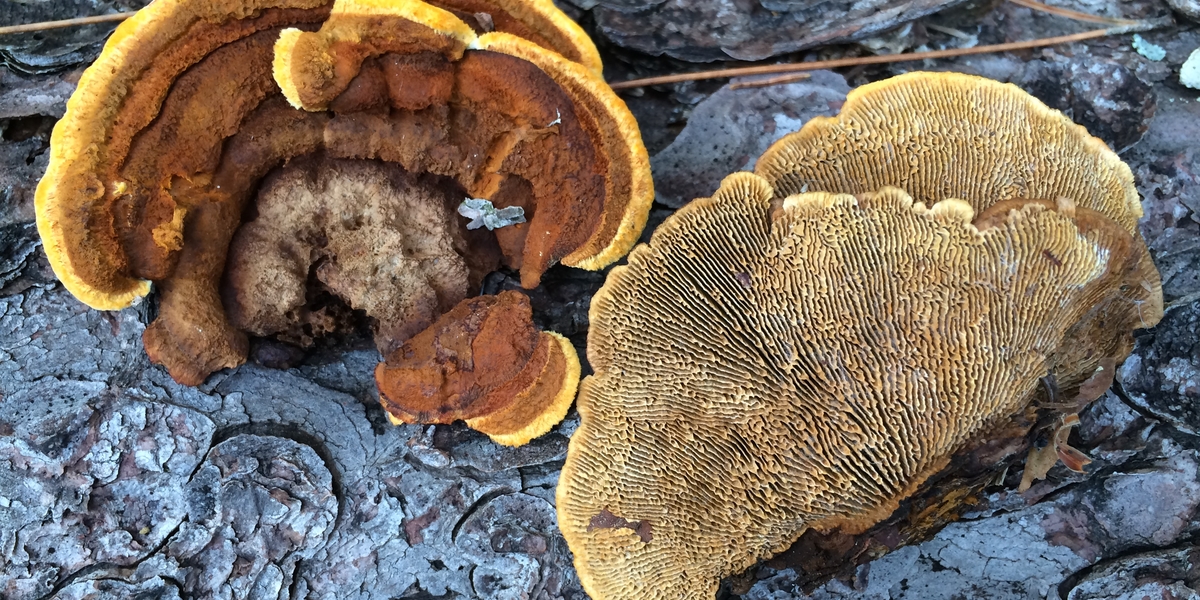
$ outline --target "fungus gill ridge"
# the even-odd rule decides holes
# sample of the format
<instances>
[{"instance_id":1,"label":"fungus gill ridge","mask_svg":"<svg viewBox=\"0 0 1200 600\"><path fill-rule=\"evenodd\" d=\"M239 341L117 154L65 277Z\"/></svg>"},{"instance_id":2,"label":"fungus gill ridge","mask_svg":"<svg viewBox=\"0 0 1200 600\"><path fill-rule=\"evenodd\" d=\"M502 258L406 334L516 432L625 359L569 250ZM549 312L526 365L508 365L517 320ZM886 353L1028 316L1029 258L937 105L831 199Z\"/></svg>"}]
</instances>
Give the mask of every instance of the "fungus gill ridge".
<instances>
[{"instance_id":1,"label":"fungus gill ridge","mask_svg":"<svg viewBox=\"0 0 1200 600\"><path fill-rule=\"evenodd\" d=\"M1112 365L1130 353L1134 328L1153 326L1162 316L1161 281L1136 227L1140 209L1129 169L1102 142L1014 86L954 73L913 73L855 89L837 117L815 119L769 148L752 173L730 175L713 197L694 201L670 217L612 273L592 302L587 356L596 373L580 383L580 418L557 489L558 518L584 586L594 600L712 598L721 580L785 549L805 531L860 533L887 518L956 453L1012 420L1059 409L1031 407L1043 377L1051 375L1062 389L1078 389L1104 364ZM1011 431L1030 432L1032 421Z\"/></svg>"},{"instance_id":2,"label":"fungus gill ridge","mask_svg":"<svg viewBox=\"0 0 1200 600\"><path fill-rule=\"evenodd\" d=\"M895 187L856 196L818 192L790 196L772 213L773 189L759 176L741 172L728 178L713 198L694 201L668 220L613 273L592 303L588 356L596 374L582 382L578 406L581 417L558 488L559 519L587 591L596 599L711 598L720 580L788 547L806 528L862 531L889 514L960 447L995 421L1023 408L1047 371L1059 371L1058 351L1114 284L1109 262L1130 236L1116 223L1083 232L1070 217L1035 202L1013 212L1004 222L981 232L971 222L974 213L963 201L947 200L926 208ZM629 522L643 522L654 534L647 541L628 528L592 528L592 520L606 512ZM1135 325L1128 313L1124 322L1110 325L1128 334Z\"/></svg>"}]
</instances>

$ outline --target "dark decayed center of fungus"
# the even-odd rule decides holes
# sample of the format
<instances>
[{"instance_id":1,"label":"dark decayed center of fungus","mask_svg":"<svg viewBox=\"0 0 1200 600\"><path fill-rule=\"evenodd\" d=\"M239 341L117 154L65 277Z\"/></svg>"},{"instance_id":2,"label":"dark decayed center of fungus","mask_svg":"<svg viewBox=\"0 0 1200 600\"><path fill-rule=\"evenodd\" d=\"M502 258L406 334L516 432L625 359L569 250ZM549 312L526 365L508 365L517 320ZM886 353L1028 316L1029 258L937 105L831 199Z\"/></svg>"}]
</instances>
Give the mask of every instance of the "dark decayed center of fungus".
<instances>
[{"instance_id":1,"label":"dark decayed center of fungus","mask_svg":"<svg viewBox=\"0 0 1200 600\"><path fill-rule=\"evenodd\" d=\"M450 178L412 174L389 162L329 159L320 153L289 162L266 177L246 221L234 235L224 276L223 301L231 321L237 328L259 336L274 336L307 347L315 338L340 329L350 308L368 318L380 351L386 354L479 288L483 277L498 266L495 239L482 230L469 231L454 211L465 192Z\"/></svg>"},{"instance_id":2,"label":"dark decayed center of fungus","mask_svg":"<svg viewBox=\"0 0 1200 600\"><path fill-rule=\"evenodd\" d=\"M522 206L529 222L497 233L507 264L529 274L522 282L534 287L544 269L586 242L599 220L603 204L607 162L590 141L600 137L598 126L586 111L577 111L558 85L531 63L493 51L471 51L454 63L431 54L407 55L388 54L363 60L359 74L330 105L338 116L327 130L327 149L332 155L350 158L376 157L404 165L408 170L456 177L472 197L489 198L496 207Z\"/></svg>"}]
</instances>

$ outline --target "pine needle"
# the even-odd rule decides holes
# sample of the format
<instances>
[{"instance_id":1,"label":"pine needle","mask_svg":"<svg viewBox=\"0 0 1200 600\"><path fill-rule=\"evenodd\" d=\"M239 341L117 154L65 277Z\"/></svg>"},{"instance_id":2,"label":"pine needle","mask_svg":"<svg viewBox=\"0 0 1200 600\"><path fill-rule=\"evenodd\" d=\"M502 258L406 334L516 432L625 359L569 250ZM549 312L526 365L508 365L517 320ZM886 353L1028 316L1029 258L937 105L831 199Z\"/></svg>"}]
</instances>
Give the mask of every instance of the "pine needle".
<instances>
[{"instance_id":1,"label":"pine needle","mask_svg":"<svg viewBox=\"0 0 1200 600\"><path fill-rule=\"evenodd\" d=\"M1063 8L1049 6L1034 0L1007 0L1010 2L1017 5L1034 10L1079 21L1086 22L1104 24L1115 26L1134 26L1139 22L1128 20L1098 16Z\"/></svg>"},{"instance_id":2,"label":"pine needle","mask_svg":"<svg viewBox=\"0 0 1200 600\"><path fill-rule=\"evenodd\" d=\"M122 12L118 13L70 19L8 26L0 26L0 35L7 34L39 31L117 21L122 21L136 14L135 12Z\"/></svg>"},{"instance_id":3,"label":"pine needle","mask_svg":"<svg viewBox=\"0 0 1200 600\"><path fill-rule=\"evenodd\" d=\"M748 88L764 87L796 82L810 78L812 74L806 73L792 73L766 79L751 81L745 81L731 84L728 89L733 90Z\"/></svg>"},{"instance_id":4,"label":"pine needle","mask_svg":"<svg viewBox=\"0 0 1200 600\"><path fill-rule=\"evenodd\" d=\"M1168 18L1149 21L1138 21L1132 25L1099 29L1068 35L973 47L888 55L859 57L808 62L743 67L652 77L612 83L611 88L618 91L654 85L711 79L767 74L791 73L824 69L906 62L1002 52L1043 47L1071 43L1104 37L1151 30L1173 24Z\"/></svg>"}]
</instances>

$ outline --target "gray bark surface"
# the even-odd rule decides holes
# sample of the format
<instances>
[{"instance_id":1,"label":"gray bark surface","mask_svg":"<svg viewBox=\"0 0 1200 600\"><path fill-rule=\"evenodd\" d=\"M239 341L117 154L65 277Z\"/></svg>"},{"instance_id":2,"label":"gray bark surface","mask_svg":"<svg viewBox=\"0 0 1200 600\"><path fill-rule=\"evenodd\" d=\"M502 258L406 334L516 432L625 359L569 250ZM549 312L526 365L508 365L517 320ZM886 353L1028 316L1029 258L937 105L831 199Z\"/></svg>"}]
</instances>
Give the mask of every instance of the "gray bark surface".
<instances>
[{"instance_id":1,"label":"gray bark surface","mask_svg":"<svg viewBox=\"0 0 1200 600\"><path fill-rule=\"evenodd\" d=\"M266 341L255 345L250 365L218 373L197 389L178 385L144 356L141 339L153 302L111 314L86 309L53 280L33 227L33 190L46 164L48 133L102 35L86 30L49 39L66 40L51 51L26 38L0 43L0 240L0 598L17 600L138 598L519 599L584 599L565 543L555 526L554 487L577 416L524 448L502 448L462 426L390 426L379 409L371 375L379 355L366 344L331 346L297 356ZM1143 232L1163 275L1169 309L1158 328L1142 332L1112 391L1087 409L1072 443L1096 460L1083 475L1057 467L1028 493L1018 495L1019 461L965 517L921 543L905 546L815 588L811 578L786 565L767 563L728 585L725 595L755 600L804 598L855 599L1200 598L1200 437L1200 101L1177 83L1179 65L1200 42L1195 24L1144 35L1168 51L1164 62L1148 61L1119 38L1024 54L978 57L922 66L980 73L1023 86L1124 152L1144 198ZM673 207L710 192L727 172L747 167L768 143L815 114L830 114L849 88L919 64L838 75L819 74L807 82L715 92L716 84L680 84L626 96L653 147L660 201ZM586 341L588 303L604 276L556 268L531 295L538 325L566 334L582 350ZM1004 4L987 12L936 17L985 41L1058 34L1082 28ZM82 0L0 8L5 23L128 8ZM1169 9L1158 0L1080 2L1068 7L1111 16L1159 17ZM673 63L634 54L625 64L608 57L615 70L670 70ZM485 282L485 293L519 287L511 276L496 273ZM602 34L622 43L609 29L615 21L599 6L591 10ZM953 43L916 26L923 43ZM672 211L659 205L652 213L651 228Z\"/></svg>"}]
</instances>

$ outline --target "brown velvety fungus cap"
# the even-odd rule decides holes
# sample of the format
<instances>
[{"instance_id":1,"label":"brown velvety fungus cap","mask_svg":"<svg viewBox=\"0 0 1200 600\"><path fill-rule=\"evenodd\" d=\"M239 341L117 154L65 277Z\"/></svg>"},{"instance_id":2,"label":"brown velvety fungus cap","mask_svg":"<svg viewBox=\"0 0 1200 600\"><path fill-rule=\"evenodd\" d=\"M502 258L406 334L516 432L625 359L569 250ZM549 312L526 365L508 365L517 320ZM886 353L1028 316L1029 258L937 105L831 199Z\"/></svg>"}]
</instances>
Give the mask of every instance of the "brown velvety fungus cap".
<instances>
[{"instance_id":1,"label":"brown velvety fungus cap","mask_svg":"<svg viewBox=\"0 0 1200 600\"><path fill-rule=\"evenodd\" d=\"M454 41L470 40L469 49L453 62L445 101L459 112L475 116L467 123L474 131L456 131L450 121L451 137L465 155L456 166L428 165L428 170L458 177L472 197L489 199L496 207L521 206L528 221L496 233L508 266L520 269L524 287L536 287L543 272L557 261L584 269L601 269L624 255L635 242L646 221L653 194L648 158L633 117L608 86L589 69L514 35L496 31L471 40L470 34L454 29ZM370 98L366 83L373 65L362 58L380 56L384 80L397 68L390 61L387 23L356 18L333 18L317 32L285 32L276 46L275 78L292 104L314 111L329 106L337 113L339 94ZM379 84L375 93L395 108L425 109L429 104L410 105L401 85ZM361 65L362 90L351 89L343 64ZM457 20L450 13L426 6L431 21ZM411 20L395 16L402 38ZM381 147L369 149L384 157L389 142L380 140ZM362 38L354 45L343 40Z\"/></svg>"},{"instance_id":2,"label":"brown velvety fungus cap","mask_svg":"<svg viewBox=\"0 0 1200 600\"><path fill-rule=\"evenodd\" d=\"M277 43L275 71L278 84L293 107L324 111L359 72L363 59L387 53L408 54L419 51L437 52L455 61L478 35L465 18L477 24L483 14L499 31L509 33L570 62L581 64L598 79L602 68L596 48L578 26L547 0L461 0L428 3L415 0L337 0L319 32L307 33L298 29L284 30Z\"/></svg>"},{"instance_id":3,"label":"brown velvety fungus cap","mask_svg":"<svg viewBox=\"0 0 1200 600\"><path fill-rule=\"evenodd\" d=\"M257 179L281 160L278 150L300 155L320 146L321 122L312 115L285 115L270 111L271 99L279 94L270 75L274 40L285 26L315 27L327 15L329 8L311 0L235 1L168 0L154 3L118 27L95 64L85 72L51 138L51 159L37 193L38 224L53 268L68 290L91 306L106 309L123 308L148 291L147 280L158 280L161 297L159 317L143 335L151 360L166 364L179 382L199 383L210 371L242 363L246 352L246 337L227 323L217 290L229 237L240 219L241 206Z\"/></svg>"},{"instance_id":4,"label":"brown velvety fungus cap","mask_svg":"<svg viewBox=\"0 0 1200 600\"><path fill-rule=\"evenodd\" d=\"M857 194L893 185L907 191L917 201L931 203L946 198L961 198L981 214L1000 201L1028 199L1069 200L1084 209L1096 211L1124 227L1144 248L1137 224L1143 213L1131 171L1110 148L1084 128L1016 86L976 76L949 72L914 72L859 87L850 93L838 116L814 118L799 131L775 142L756 163L755 172L770 181L779 196L816 191ZM1142 307L1143 327L1153 326L1162 316L1161 281L1148 252L1140 252L1141 268L1148 278L1143 283L1152 288L1149 302Z\"/></svg>"},{"instance_id":5,"label":"brown velvety fungus cap","mask_svg":"<svg viewBox=\"0 0 1200 600\"><path fill-rule=\"evenodd\" d=\"M361 71L365 59L389 53L406 55L427 51L455 61L476 36L468 25L451 13L417 0L336 0L329 16L316 33L293 29L283 30L276 43L273 68L276 80L284 95L294 107L312 111L326 110L331 102L345 91Z\"/></svg>"},{"instance_id":6,"label":"brown velvety fungus cap","mask_svg":"<svg viewBox=\"0 0 1200 600\"><path fill-rule=\"evenodd\" d=\"M53 267L70 291L91 307L120 309L147 293L152 280L160 292L160 315L143 336L148 354L182 383L198 384L212 371L244 362L248 347L244 329L297 338L296 329L330 320L293 302L308 293L295 286L304 278L375 319L379 348L392 349L458 302L499 259L523 270L523 283L535 286L545 268L585 247L610 263L643 225L653 192L635 182L648 179L648 162L626 110L597 75L527 41L529 56L545 53L587 75L585 80L565 79L511 53L467 49L477 35L453 13L414 0L326 2L322 0L158 0L119 27L95 65L86 72L52 138L50 164L37 196L38 223ZM274 284L290 286L289 299L247 296L248 288L271 278L265 267L228 254L265 176L293 159L309 165L310 179L277 177L270 189L277 198L302 198L309 207L327 199L331 208L309 214L330 216L335 205L358 215L385 239L370 240L352 224L327 221L301 226L301 214L274 207L232 247L287 269ZM530 223L465 234L453 198L488 198L496 207L523 206ZM282 228L295 226L309 232L310 257L291 262L281 259ZM427 222L397 224L396 206L421 202ZM365 251L385 248L410 253L376 271ZM357 207L337 189L356 186L382 194ZM372 163L366 171L350 166L323 172L312 163L341 159ZM416 265L430 252L450 261L432 271ZM276 82L279 77L298 102L318 111L293 108ZM238 326L231 324L221 290L223 279L233 287L223 293ZM310 185L321 181L330 197L319 199ZM614 135L602 129L615 120L626 124ZM412 283L427 286L420 290L382 290ZM306 261L313 277L298 276ZM226 278L226 263L240 266Z\"/></svg>"},{"instance_id":7,"label":"brown velvety fungus cap","mask_svg":"<svg viewBox=\"0 0 1200 600\"><path fill-rule=\"evenodd\" d=\"M654 194L649 160L635 119L608 87L595 85L592 74L558 56L538 51L536 47L516 37L502 33L482 35L473 47L499 52L531 62L547 73L571 95L579 115L589 122L589 129L608 161L605 180L605 204L599 214L600 221L587 240L561 259L565 265L590 270L600 270L628 253L642 232ZM563 251L550 244L544 250L531 248L527 236L525 254L530 257L534 252L546 252L555 257ZM544 227L542 236L550 236Z\"/></svg>"},{"instance_id":8,"label":"brown velvety fungus cap","mask_svg":"<svg viewBox=\"0 0 1200 600\"><path fill-rule=\"evenodd\" d=\"M193 106L179 106L180 112L191 112L190 119L175 119L189 127L164 142L173 146L155 148L162 160L189 166L206 157L202 151L205 138L228 135L248 106L269 92L269 80L228 93L238 85L255 79L255 69L270 68L270 47L282 26L321 22L328 10L323 0L163 0L154 3L117 27L93 66L84 73L51 137L51 161L38 189L36 201L39 232L57 276L77 298L97 309L120 309L149 292L149 283L139 271L140 262L164 262L161 256L179 248L187 207L164 201L136 209L154 211L154 225L137 240L151 256L143 257L124 245L121 230L132 209L120 200L139 193L150 195L172 181L134 182L121 169L137 149L130 146L159 114L175 81L192 67L229 44L237 47L205 62L230 67L227 86L220 90L202 87L185 90L197 99ZM155 190L134 189L140 184L152 185Z\"/></svg>"},{"instance_id":9,"label":"brown velvety fungus cap","mask_svg":"<svg viewBox=\"0 0 1200 600\"><path fill-rule=\"evenodd\" d=\"M536 330L528 297L512 290L493 296L484 296L465 300L391 354L375 369L381 404L395 423L450 423L459 419L504 445L520 445L543 434L563 419L574 398L581 369L573 346L559 335Z\"/></svg>"},{"instance_id":10,"label":"brown velvety fungus cap","mask_svg":"<svg viewBox=\"0 0 1200 600\"><path fill-rule=\"evenodd\" d=\"M885 517L973 437L1027 406L1048 371L1065 387L1088 378L1109 349L1130 350L1133 329L1141 324L1136 302L1150 303L1151 291L1140 286L1140 249L1122 223L1069 202L1026 201L980 229L970 203L952 198L926 206L895 187L854 195L817 192L780 197L763 177L740 172L727 178L713 198L696 200L662 223L648 244L633 249L627 266L615 268L591 305L588 357L596 373L582 381L578 401L581 425L573 436L556 494L559 520L585 590L596 600L711 598L722 579L788 547L807 528L861 532ZM1106 349L1089 355L1066 348L1072 345Z\"/></svg>"}]
</instances>

